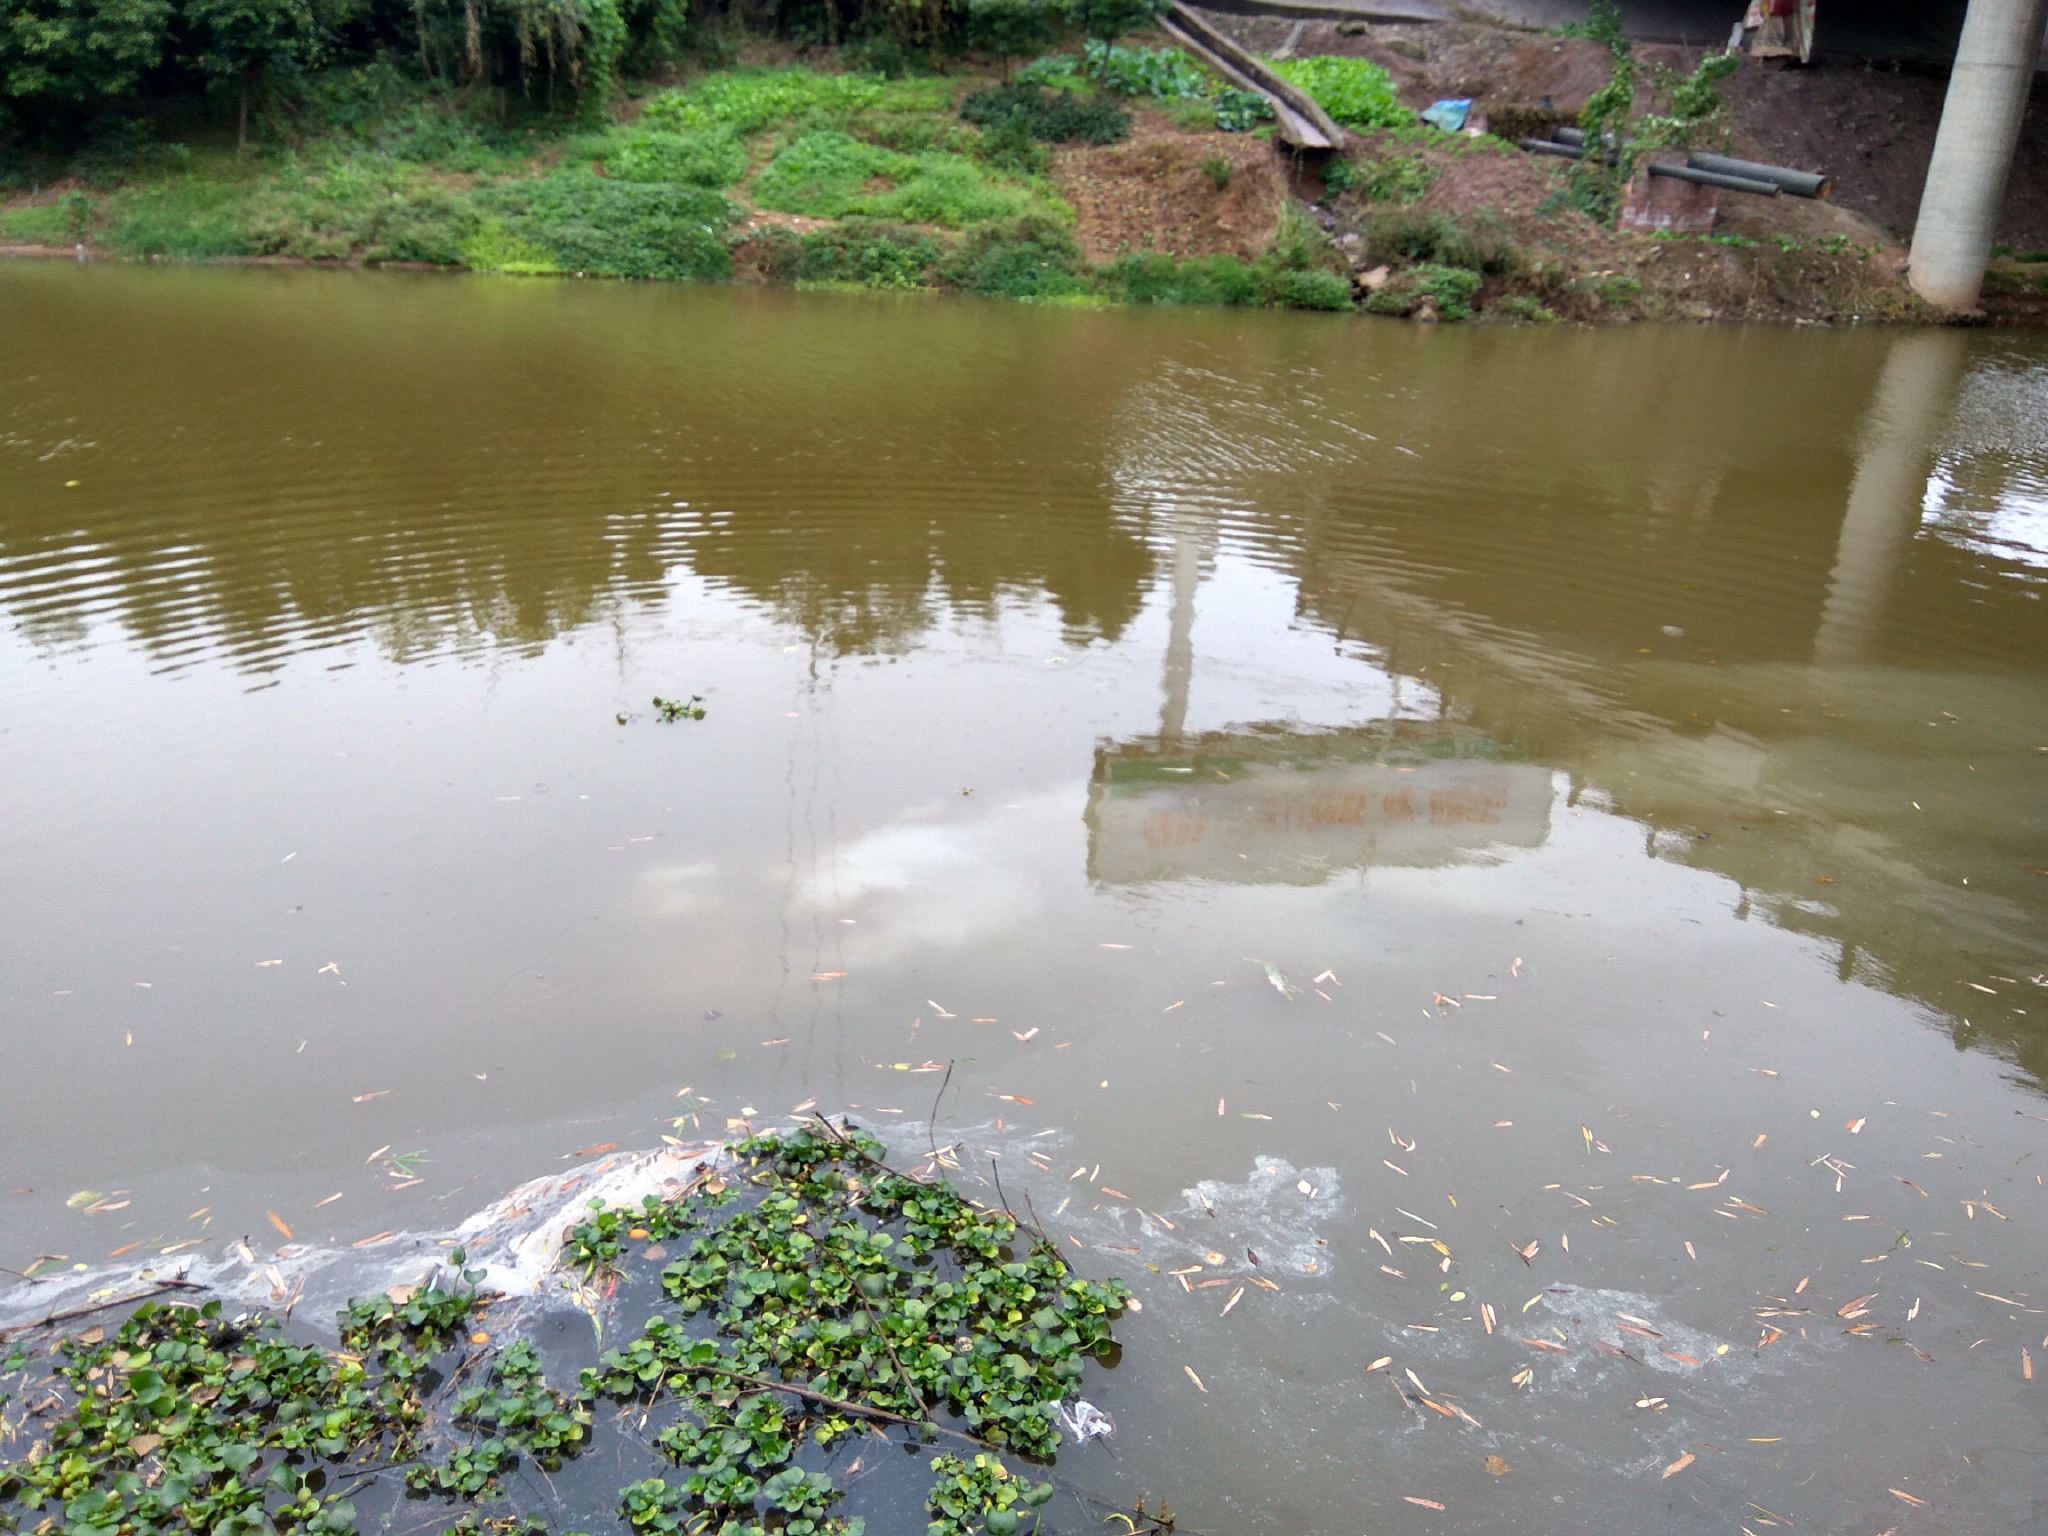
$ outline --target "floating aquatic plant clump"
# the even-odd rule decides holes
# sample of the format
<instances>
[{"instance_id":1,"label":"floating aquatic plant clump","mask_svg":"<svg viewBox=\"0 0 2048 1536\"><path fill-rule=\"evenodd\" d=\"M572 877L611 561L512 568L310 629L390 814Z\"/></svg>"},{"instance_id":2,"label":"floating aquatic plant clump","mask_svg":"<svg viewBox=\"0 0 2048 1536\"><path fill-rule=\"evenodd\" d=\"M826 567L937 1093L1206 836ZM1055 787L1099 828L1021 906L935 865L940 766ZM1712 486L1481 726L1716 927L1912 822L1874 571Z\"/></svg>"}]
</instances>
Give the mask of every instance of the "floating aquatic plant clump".
<instances>
[{"instance_id":1,"label":"floating aquatic plant clump","mask_svg":"<svg viewBox=\"0 0 2048 1536\"><path fill-rule=\"evenodd\" d=\"M950 1185L889 1170L874 1137L819 1121L819 1128L743 1141L671 1199L591 1207L561 1248L602 1336L608 1309L630 1321L570 1390L550 1383L541 1347L517 1335L518 1311L499 1316L459 1247L433 1282L350 1302L332 1348L289 1338L279 1317L226 1314L219 1303L145 1302L123 1321L31 1343L32 1327L0 1362L0 1387L24 1413L0 1429L0 1529L97 1536L183 1531L345 1532L378 1526L407 1499L443 1499L455 1529L528 1529L544 1482L558 1530L566 1513L640 1532L717 1536L862 1536L878 1495L894 1529L914 1507L932 1536L1002 1535L1040 1526L1057 1491L1004 1458L1049 1459L1060 1443L1060 1407L1076 1397L1088 1362L1113 1353L1110 1327L1129 1297L1121 1282L1081 1279L1047 1237L1021 1238L1015 1217L974 1205ZM908 1443L916 1458L874 1457L876 1436ZM880 1475L849 1496L864 1460Z\"/></svg>"},{"instance_id":2,"label":"floating aquatic plant clump","mask_svg":"<svg viewBox=\"0 0 2048 1536\"><path fill-rule=\"evenodd\" d=\"M729 1536L756 1532L746 1517L764 1497L790 1513L793 1534L856 1529L821 1515L839 1492L830 1479L796 1472L799 1446L831 1447L867 1422L981 1445L975 1509L966 1509L960 1470L936 1464L935 1532L979 1530L983 1511L1011 1529L1013 1503L1051 1497L1022 1483L991 1453L999 1447L1042 1459L1058 1448L1058 1406L1076 1390L1088 1359L1111 1352L1110 1324L1128 1296L1121 1282L1077 1278L1052 1243L1041 1238L1016 1256L1017 1223L1009 1214L977 1208L949 1185L914 1180L881 1166L881 1144L857 1130L841 1136L800 1131L741 1143L735 1153L751 1159L745 1202L706 1205L690 1248L661 1270L661 1285L677 1312L653 1315L638 1338L606 1354L582 1379L584 1397L678 1400L683 1416L661 1432L660 1445L686 1471L683 1494ZM616 1214L603 1213L573 1234L564 1254L595 1268L612 1263L620 1249ZM667 1224L626 1229L658 1237Z\"/></svg>"}]
</instances>

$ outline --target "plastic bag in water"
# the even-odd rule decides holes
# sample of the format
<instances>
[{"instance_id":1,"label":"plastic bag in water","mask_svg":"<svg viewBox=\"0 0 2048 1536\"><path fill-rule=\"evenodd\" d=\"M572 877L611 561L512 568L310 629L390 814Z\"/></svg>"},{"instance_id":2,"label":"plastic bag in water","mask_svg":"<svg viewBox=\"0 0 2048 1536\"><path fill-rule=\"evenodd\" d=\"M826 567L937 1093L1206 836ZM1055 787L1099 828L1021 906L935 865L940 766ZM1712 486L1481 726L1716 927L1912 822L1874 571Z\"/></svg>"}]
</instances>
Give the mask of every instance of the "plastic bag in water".
<instances>
[{"instance_id":1,"label":"plastic bag in water","mask_svg":"<svg viewBox=\"0 0 2048 1536\"><path fill-rule=\"evenodd\" d=\"M1115 1426L1109 1415L1085 1400L1077 1399L1073 1403L1059 1405L1058 1416L1061 1424L1075 1441L1083 1443L1095 1438L1106 1438L1114 1434Z\"/></svg>"}]
</instances>

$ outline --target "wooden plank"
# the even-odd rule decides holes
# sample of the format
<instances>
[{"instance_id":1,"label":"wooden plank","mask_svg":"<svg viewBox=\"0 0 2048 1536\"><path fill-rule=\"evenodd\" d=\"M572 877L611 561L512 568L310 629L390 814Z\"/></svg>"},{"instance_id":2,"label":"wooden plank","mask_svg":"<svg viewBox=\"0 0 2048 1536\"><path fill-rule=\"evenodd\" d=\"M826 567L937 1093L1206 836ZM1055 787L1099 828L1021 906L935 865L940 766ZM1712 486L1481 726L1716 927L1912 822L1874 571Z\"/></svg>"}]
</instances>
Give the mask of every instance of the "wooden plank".
<instances>
[{"instance_id":1,"label":"wooden plank","mask_svg":"<svg viewBox=\"0 0 2048 1536\"><path fill-rule=\"evenodd\" d=\"M1331 150L1344 144L1345 133L1308 95L1282 79L1267 66L1176 0L1160 18L1161 28L1231 82L1266 99L1273 109L1280 138L1302 149Z\"/></svg>"}]
</instances>

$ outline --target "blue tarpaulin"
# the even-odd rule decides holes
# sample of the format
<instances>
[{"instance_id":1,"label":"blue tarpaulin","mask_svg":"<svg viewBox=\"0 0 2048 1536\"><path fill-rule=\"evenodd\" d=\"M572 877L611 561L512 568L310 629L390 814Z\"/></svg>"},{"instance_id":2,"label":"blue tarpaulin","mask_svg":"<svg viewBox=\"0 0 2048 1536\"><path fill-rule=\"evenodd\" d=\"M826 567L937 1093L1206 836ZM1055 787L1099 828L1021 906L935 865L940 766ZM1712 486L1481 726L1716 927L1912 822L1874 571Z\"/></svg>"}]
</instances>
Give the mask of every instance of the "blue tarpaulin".
<instances>
[{"instance_id":1,"label":"blue tarpaulin","mask_svg":"<svg viewBox=\"0 0 2048 1536\"><path fill-rule=\"evenodd\" d=\"M1446 131L1457 132L1463 129L1472 106L1472 99L1442 99L1421 113L1422 120Z\"/></svg>"}]
</instances>

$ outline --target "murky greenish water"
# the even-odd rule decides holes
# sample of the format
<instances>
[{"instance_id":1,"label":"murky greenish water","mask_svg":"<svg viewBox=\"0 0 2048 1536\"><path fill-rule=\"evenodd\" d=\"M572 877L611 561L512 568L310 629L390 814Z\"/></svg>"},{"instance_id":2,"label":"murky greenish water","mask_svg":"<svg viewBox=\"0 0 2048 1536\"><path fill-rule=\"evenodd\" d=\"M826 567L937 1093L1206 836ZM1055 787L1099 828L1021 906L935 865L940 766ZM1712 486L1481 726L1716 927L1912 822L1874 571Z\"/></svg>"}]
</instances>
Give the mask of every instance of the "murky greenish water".
<instances>
[{"instance_id":1,"label":"murky greenish water","mask_svg":"<svg viewBox=\"0 0 2048 1536\"><path fill-rule=\"evenodd\" d=\"M2048 347L2010 336L1687 330L1489 331L1202 313L1104 313L786 293L280 273L11 266L0 285L0 1262L135 1263L181 1243L345 1243L385 1229L433 1230L583 1151L840 1108L918 1147L949 1060L938 1134L978 1179L991 1153L1086 1269L1125 1275L1144 1300L1104 1394L1118 1438L1063 1462L1102 1487L1153 1492L1203 1532L2014 1532L2048 1527ZM703 722L654 722L649 697L695 693Z\"/></svg>"}]
</instances>

